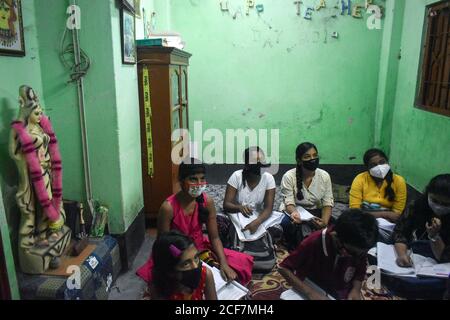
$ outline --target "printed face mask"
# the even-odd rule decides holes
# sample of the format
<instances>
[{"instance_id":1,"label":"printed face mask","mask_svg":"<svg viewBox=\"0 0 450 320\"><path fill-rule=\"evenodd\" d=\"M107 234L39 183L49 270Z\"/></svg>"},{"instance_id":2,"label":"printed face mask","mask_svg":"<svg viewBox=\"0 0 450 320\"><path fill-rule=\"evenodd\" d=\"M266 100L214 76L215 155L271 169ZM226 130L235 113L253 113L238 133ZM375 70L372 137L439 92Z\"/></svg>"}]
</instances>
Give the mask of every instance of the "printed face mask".
<instances>
[{"instance_id":1,"label":"printed face mask","mask_svg":"<svg viewBox=\"0 0 450 320\"><path fill-rule=\"evenodd\" d=\"M429 206L436 215L441 216L447 215L450 214L450 207L448 206L439 205L432 200L430 196L428 196L428 202Z\"/></svg>"},{"instance_id":2,"label":"printed face mask","mask_svg":"<svg viewBox=\"0 0 450 320\"><path fill-rule=\"evenodd\" d=\"M382 164L384 165L379 165L370 169L370 172L371 176L376 177L374 178L384 179L387 175L391 169L389 165L390 164Z\"/></svg>"},{"instance_id":3,"label":"printed face mask","mask_svg":"<svg viewBox=\"0 0 450 320\"><path fill-rule=\"evenodd\" d=\"M207 183L205 182L206 183L193 184L189 184L189 188L188 193L194 198L196 198L200 196L205 191L207 187Z\"/></svg>"}]
</instances>

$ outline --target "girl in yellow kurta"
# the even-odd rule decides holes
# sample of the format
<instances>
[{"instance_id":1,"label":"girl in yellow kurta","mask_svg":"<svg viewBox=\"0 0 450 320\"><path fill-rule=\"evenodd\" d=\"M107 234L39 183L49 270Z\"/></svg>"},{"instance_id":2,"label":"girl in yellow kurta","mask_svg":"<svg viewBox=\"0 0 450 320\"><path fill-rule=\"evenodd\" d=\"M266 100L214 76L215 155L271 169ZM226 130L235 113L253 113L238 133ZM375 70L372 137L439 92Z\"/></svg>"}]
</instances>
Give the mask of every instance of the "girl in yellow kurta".
<instances>
[{"instance_id":1,"label":"girl in yellow kurta","mask_svg":"<svg viewBox=\"0 0 450 320\"><path fill-rule=\"evenodd\" d=\"M364 156L364 163L367 167L367 171L360 174L353 181L350 192L350 208L360 208L364 211L368 212L377 218L383 218L392 222L396 222L405 209L407 196L406 185L404 178L392 172L388 162L388 158L384 152L378 149L371 149L366 152Z\"/></svg>"}]
</instances>

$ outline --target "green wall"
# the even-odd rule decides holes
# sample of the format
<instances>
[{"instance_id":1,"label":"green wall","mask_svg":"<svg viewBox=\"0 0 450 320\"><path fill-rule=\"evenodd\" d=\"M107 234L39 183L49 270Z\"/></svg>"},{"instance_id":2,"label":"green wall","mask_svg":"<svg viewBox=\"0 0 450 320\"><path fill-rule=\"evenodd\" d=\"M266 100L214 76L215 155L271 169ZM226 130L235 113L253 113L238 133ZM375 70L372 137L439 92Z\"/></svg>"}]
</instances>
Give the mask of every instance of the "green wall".
<instances>
[{"instance_id":1,"label":"green wall","mask_svg":"<svg viewBox=\"0 0 450 320\"><path fill-rule=\"evenodd\" d=\"M386 1L386 10L387 14L385 19L385 23L383 31L382 50L380 61L380 65L378 89L377 108L375 119L375 145L389 153L391 141L393 116L397 85L399 64L401 57L401 41L402 37L404 9L406 0Z\"/></svg>"},{"instance_id":2,"label":"green wall","mask_svg":"<svg viewBox=\"0 0 450 320\"><path fill-rule=\"evenodd\" d=\"M22 1L25 44L26 53L26 57L14 57L0 56L0 69L3 76L0 78L0 189L3 196L3 203L12 243L14 249L17 244L17 230L20 218L16 204L15 195L17 188L17 181L18 177L15 164L9 156L8 147L11 121L17 117L19 112L18 95L18 90L21 85L26 84L31 86L39 93L42 93L42 86L40 56L36 25L34 0ZM2 225L2 234L6 234L7 227ZM45 106L45 98L40 94L40 100Z\"/></svg>"},{"instance_id":3,"label":"green wall","mask_svg":"<svg viewBox=\"0 0 450 320\"><path fill-rule=\"evenodd\" d=\"M369 30L366 25L367 14L361 19L340 15L340 11L333 8L337 1L326 1L329 8L313 13L312 22L296 15L296 8L292 1L267 0L255 2L264 4L265 11L259 16L254 8L249 16L245 16L244 1L229 0L231 14L221 12L218 1L154 0L157 13L157 31L175 31L180 33L187 44L185 50L193 54L190 69L190 125L192 129L194 120L203 120L203 129L218 128L224 133L227 128L253 128L280 129L280 163L295 163L294 152L297 144L306 140L314 142L318 145L324 163L341 164L360 163L363 152L374 144L374 127L377 102L377 90L383 30ZM303 0L302 12L306 6L316 6L319 1ZM232 15L240 6L242 14L233 19ZM331 34L335 31L340 33L339 39L332 39ZM330 18L335 12L338 18ZM374 1L384 5L385 1ZM243 160L239 154L237 161Z\"/></svg>"},{"instance_id":4,"label":"green wall","mask_svg":"<svg viewBox=\"0 0 450 320\"><path fill-rule=\"evenodd\" d=\"M9 235L9 230L7 222L3 203L3 199L0 185L0 239L4 252L8 277L9 287L10 285L11 297L12 299L16 300L20 298L19 293L16 276L15 266L14 261L11 243Z\"/></svg>"},{"instance_id":5,"label":"green wall","mask_svg":"<svg viewBox=\"0 0 450 320\"><path fill-rule=\"evenodd\" d=\"M450 172L450 117L443 116L418 109L414 107L422 39L423 28L425 13L425 6L436 1L415 0L406 2L401 45L402 55L399 65L395 105L393 116L391 147L391 161L399 173L406 177L409 183L417 189L422 190L434 175Z\"/></svg>"},{"instance_id":6,"label":"green wall","mask_svg":"<svg viewBox=\"0 0 450 320\"><path fill-rule=\"evenodd\" d=\"M138 93L136 77L136 66L122 65L119 9L115 0L101 1L79 0L78 4L81 9L81 28L80 32L81 46L93 62L85 80L85 98L90 162L91 168L93 197L110 207L110 232L117 234L125 232L143 206L142 193L142 183L140 171L140 155ZM44 92L47 104L52 107L51 114L59 137L64 163L64 197L78 200L85 199L80 127L75 84L67 84L69 73L59 61L59 45L67 18L65 11L69 4L69 0L47 0L45 6L36 6L37 14L40 18L38 25L40 44L41 63L46 69L43 74Z\"/></svg>"}]
</instances>

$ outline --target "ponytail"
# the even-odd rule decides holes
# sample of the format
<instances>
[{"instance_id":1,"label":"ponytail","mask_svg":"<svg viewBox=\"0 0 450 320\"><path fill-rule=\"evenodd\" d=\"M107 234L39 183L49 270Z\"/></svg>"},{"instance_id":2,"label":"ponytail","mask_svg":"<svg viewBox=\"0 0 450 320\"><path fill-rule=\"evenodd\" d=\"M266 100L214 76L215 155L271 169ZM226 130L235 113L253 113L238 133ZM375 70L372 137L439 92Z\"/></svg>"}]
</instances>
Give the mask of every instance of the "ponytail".
<instances>
[{"instance_id":1,"label":"ponytail","mask_svg":"<svg viewBox=\"0 0 450 320\"><path fill-rule=\"evenodd\" d=\"M387 198L391 202L395 200L396 196L394 191L392 187L393 179L393 174L392 170L390 170L385 179L386 179L388 185L387 186L385 190L385 198Z\"/></svg>"},{"instance_id":2,"label":"ponytail","mask_svg":"<svg viewBox=\"0 0 450 320\"><path fill-rule=\"evenodd\" d=\"M199 222L202 224L207 222L209 215L209 211L206 207L205 205L205 201L204 194L201 194L200 196L196 198L196 201L198 205L198 210Z\"/></svg>"}]
</instances>

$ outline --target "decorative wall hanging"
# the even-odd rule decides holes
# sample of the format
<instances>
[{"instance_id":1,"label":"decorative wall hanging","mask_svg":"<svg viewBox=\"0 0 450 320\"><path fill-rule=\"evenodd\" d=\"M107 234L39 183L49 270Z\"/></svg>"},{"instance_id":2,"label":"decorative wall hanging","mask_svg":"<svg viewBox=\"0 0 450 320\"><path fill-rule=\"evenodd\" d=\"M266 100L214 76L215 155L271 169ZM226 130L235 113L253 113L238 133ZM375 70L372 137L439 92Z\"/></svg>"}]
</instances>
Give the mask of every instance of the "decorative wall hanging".
<instances>
[{"instance_id":1,"label":"decorative wall hanging","mask_svg":"<svg viewBox=\"0 0 450 320\"><path fill-rule=\"evenodd\" d=\"M352 11L351 13L352 4L351 0L346 0L348 1L342 0L341 1L341 9L342 7L341 15L345 15L347 10L347 15L351 15Z\"/></svg>"},{"instance_id":2,"label":"decorative wall hanging","mask_svg":"<svg viewBox=\"0 0 450 320\"><path fill-rule=\"evenodd\" d=\"M258 14L263 13L264 11L264 5L262 4L258 4L257 6L256 4L256 9Z\"/></svg>"},{"instance_id":3,"label":"decorative wall hanging","mask_svg":"<svg viewBox=\"0 0 450 320\"><path fill-rule=\"evenodd\" d=\"M326 8L326 4L325 0L320 0L320 2L318 6L317 6L315 10L318 11L319 11L323 8Z\"/></svg>"},{"instance_id":4,"label":"decorative wall hanging","mask_svg":"<svg viewBox=\"0 0 450 320\"><path fill-rule=\"evenodd\" d=\"M255 7L255 0L247 0L246 15L248 16L250 13L250 9Z\"/></svg>"},{"instance_id":5,"label":"decorative wall hanging","mask_svg":"<svg viewBox=\"0 0 450 320\"><path fill-rule=\"evenodd\" d=\"M314 8L310 7L309 6L305 12L304 19L308 20L312 20L312 13L314 10Z\"/></svg>"},{"instance_id":6,"label":"decorative wall hanging","mask_svg":"<svg viewBox=\"0 0 450 320\"><path fill-rule=\"evenodd\" d=\"M122 59L124 64L136 64L136 52L135 29L135 19L134 15L126 10L121 9L121 31L122 53Z\"/></svg>"},{"instance_id":7,"label":"decorative wall hanging","mask_svg":"<svg viewBox=\"0 0 450 320\"><path fill-rule=\"evenodd\" d=\"M124 8L125 8L129 11L134 14L136 13L136 8L139 10L139 7L137 7L136 6L135 0L122 0L122 4Z\"/></svg>"},{"instance_id":8,"label":"decorative wall hanging","mask_svg":"<svg viewBox=\"0 0 450 320\"><path fill-rule=\"evenodd\" d=\"M141 17L141 9L140 11L141 5L141 0L134 0L135 16L136 18L141 19L142 15Z\"/></svg>"},{"instance_id":9,"label":"decorative wall hanging","mask_svg":"<svg viewBox=\"0 0 450 320\"><path fill-rule=\"evenodd\" d=\"M301 14L301 4L304 2L300 1L294 1L294 3L296 6L297 11L297 15L300 16Z\"/></svg>"},{"instance_id":10,"label":"decorative wall hanging","mask_svg":"<svg viewBox=\"0 0 450 320\"><path fill-rule=\"evenodd\" d=\"M19 56L25 56L25 45L23 28L21 0L0 0L0 55Z\"/></svg>"}]
</instances>

